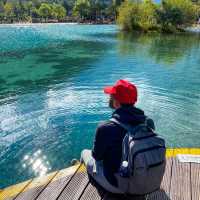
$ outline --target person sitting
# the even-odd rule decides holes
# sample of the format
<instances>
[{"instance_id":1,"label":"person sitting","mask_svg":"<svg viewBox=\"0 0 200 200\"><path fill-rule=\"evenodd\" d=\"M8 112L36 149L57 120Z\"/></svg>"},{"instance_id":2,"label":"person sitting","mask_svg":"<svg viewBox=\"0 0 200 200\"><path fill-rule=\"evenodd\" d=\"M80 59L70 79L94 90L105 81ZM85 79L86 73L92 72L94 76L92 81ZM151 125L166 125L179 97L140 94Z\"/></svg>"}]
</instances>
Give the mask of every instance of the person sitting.
<instances>
[{"instance_id":1,"label":"person sitting","mask_svg":"<svg viewBox=\"0 0 200 200\"><path fill-rule=\"evenodd\" d=\"M146 122L147 118L143 111L135 106L136 102L137 102L138 94L136 86L128 81L124 80L118 80L114 86L109 86L104 88L104 93L110 95L109 102L109 107L113 109L112 119L115 121L109 120L99 124L97 128L94 142L93 149L91 150L86 149L82 151L81 156L81 162L85 164L87 169L88 174L99 184L105 189L110 192L113 193L123 194L124 192L119 186L118 180L116 176L119 172L122 161L122 151L123 153L122 144L124 139L128 131L122 126L114 122L116 121L123 124L128 124L135 127ZM153 131L155 128L153 120L148 119L148 125Z\"/></svg>"}]
</instances>

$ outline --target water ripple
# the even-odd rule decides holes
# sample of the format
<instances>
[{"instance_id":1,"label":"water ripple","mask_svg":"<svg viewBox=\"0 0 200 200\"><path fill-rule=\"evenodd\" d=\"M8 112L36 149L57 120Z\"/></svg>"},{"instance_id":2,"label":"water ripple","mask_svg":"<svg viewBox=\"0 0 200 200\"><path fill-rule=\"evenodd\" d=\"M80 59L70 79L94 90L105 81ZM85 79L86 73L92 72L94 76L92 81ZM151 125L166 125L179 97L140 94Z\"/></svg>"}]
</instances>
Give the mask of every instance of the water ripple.
<instances>
[{"instance_id":1,"label":"water ripple","mask_svg":"<svg viewBox=\"0 0 200 200\"><path fill-rule=\"evenodd\" d=\"M71 159L75 157L79 158L81 150L85 148L91 148L96 126L101 121L108 119L113 111L108 108L108 97L103 94L103 86L111 85L117 80L123 78L135 83L138 87L139 99L136 106L144 109L145 113L155 121L156 131L165 138L169 147L200 147L200 133L200 88L200 78L199 62L200 44L198 36L165 36L145 35L132 37L119 35L115 26L45 25L19 27L6 26L0 29L0 38L2 42L0 46L0 146L0 188L39 175L45 173L68 166Z\"/></svg>"}]
</instances>

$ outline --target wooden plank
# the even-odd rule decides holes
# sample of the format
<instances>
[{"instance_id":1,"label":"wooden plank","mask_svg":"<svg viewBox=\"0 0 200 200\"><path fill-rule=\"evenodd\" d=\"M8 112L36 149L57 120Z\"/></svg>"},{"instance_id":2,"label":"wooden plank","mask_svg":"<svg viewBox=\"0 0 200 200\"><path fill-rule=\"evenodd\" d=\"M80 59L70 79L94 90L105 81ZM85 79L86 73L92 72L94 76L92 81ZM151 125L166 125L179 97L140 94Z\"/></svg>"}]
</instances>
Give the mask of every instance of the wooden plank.
<instances>
[{"instance_id":1,"label":"wooden plank","mask_svg":"<svg viewBox=\"0 0 200 200\"><path fill-rule=\"evenodd\" d=\"M56 200L60 194L69 182L72 177L76 172L80 166L81 165L76 165L62 170L56 175L48 185L37 198L37 200L42 200L46 199L51 200Z\"/></svg>"},{"instance_id":2,"label":"wooden plank","mask_svg":"<svg viewBox=\"0 0 200 200\"><path fill-rule=\"evenodd\" d=\"M167 195L168 194L169 196L170 190L171 178L172 174L173 160L173 158L168 158L166 162L166 167L165 172L161 185L161 189L165 191Z\"/></svg>"},{"instance_id":3,"label":"wooden plank","mask_svg":"<svg viewBox=\"0 0 200 200\"><path fill-rule=\"evenodd\" d=\"M82 195L80 199L81 200L100 200L104 197L105 191L96 184L95 183L91 183L91 180L90 182Z\"/></svg>"},{"instance_id":4,"label":"wooden plank","mask_svg":"<svg viewBox=\"0 0 200 200\"><path fill-rule=\"evenodd\" d=\"M84 165L82 164L76 173L70 181L66 188L63 190L58 199L59 200L78 200L84 191L89 182L88 176Z\"/></svg>"},{"instance_id":5,"label":"wooden plank","mask_svg":"<svg viewBox=\"0 0 200 200\"><path fill-rule=\"evenodd\" d=\"M191 163L191 186L192 200L200 200L200 164L195 163Z\"/></svg>"},{"instance_id":6,"label":"wooden plank","mask_svg":"<svg viewBox=\"0 0 200 200\"><path fill-rule=\"evenodd\" d=\"M24 182L8 187L1 191L0 196L0 200L12 199L16 196L21 192L23 191L26 186L30 184L32 180L29 180Z\"/></svg>"},{"instance_id":7,"label":"wooden plank","mask_svg":"<svg viewBox=\"0 0 200 200\"><path fill-rule=\"evenodd\" d=\"M54 177L57 173L58 172L54 172L49 174L45 176L44 176L34 179L33 180L24 190L24 191L17 196L15 200L34 200L42 191Z\"/></svg>"},{"instance_id":8,"label":"wooden plank","mask_svg":"<svg viewBox=\"0 0 200 200\"><path fill-rule=\"evenodd\" d=\"M170 188L171 178L173 162L173 158L168 158L166 163L166 167L165 172L161 185L161 190L151 193L153 194L148 195L148 200L161 200L159 199L165 200L169 199Z\"/></svg>"},{"instance_id":9,"label":"wooden plank","mask_svg":"<svg viewBox=\"0 0 200 200\"><path fill-rule=\"evenodd\" d=\"M200 189L199 176L199 165L191 163L191 173L188 173L188 167L190 170L190 163L185 163L177 164L178 161L176 161L173 173L173 177L171 183L172 183L171 190L169 184L171 175L169 171L170 167L170 163L168 161L167 163L165 175L161 187L162 190L158 192L151 195L149 199L157 199L163 197L163 189L167 196L170 192L170 196L174 197L174 199L187 199L191 193L192 200L196 199L200 200L199 187ZM47 178L43 177L41 181L38 180L37 182L35 178L32 184L32 180L31 180L0 190L0 200L15 199L13 198L17 196L16 200L20 197L26 195L23 193L35 194L29 199L35 198L34 196L38 197L38 199L45 199L47 194L53 198L57 196L61 198L62 194L58 196L60 192L66 190L68 183L72 188L73 182L70 185L70 179L67 174L68 168L60 172L52 179ZM79 185L76 189L82 199L86 199L87 195L89 199L89 197L97 194L94 191L94 195L92 191L95 190L90 184L85 188L84 187L88 184L87 178L84 174L85 168L82 167L82 173L80 169L79 171L83 175L78 175L84 177L80 179L80 181L85 181L87 184L82 187L82 192ZM194 148L190 149L186 148L178 148L176 149L167 149L166 156L170 158L179 154L187 154L200 155L200 148ZM183 198L179 197L183 194L191 187L188 194ZM190 184L187 186L182 186L182 181L184 184ZM188 176L191 176L190 182ZM74 182L78 182L79 180L75 180ZM180 184L177 184L177 179ZM17 195L22 192L23 194ZM56 187L56 190L52 189ZM91 189L91 194L89 193Z\"/></svg>"},{"instance_id":10,"label":"wooden plank","mask_svg":"<svg viewBox=\"0 0 200 200\"><path fill-rule=\"evenodd\" d=\"M170 192L170 198L173 200L191 200L191 196L190 173L190 163L181 163L175 158L173 158L173 163L172 176Z\"/></svg>"},{"instance_id":11,"label":"wooden plank","mask_svg":"<svg viewBox=\"0 0 200 200\"><path fill-rule=\"evenodd\" d=\"M200 164L192 163L191 164L191 186L192 200L199 200L200 198ZM194 155L200 155L200 148L191 148L190 151L191 154Z\"/></svg>"}]
</instances>

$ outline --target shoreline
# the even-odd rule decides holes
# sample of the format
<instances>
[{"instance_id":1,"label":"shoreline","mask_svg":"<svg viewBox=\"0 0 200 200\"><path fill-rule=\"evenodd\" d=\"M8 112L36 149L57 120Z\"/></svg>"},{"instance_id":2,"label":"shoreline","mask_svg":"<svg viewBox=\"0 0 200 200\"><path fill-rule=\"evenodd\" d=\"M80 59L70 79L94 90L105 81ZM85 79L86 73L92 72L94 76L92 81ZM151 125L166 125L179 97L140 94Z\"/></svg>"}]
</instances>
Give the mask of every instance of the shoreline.
<instances>
[{"instance_id":1,"label":"shoreline","mask_svg":"<svg viewBox=\"0 0 200 200\"><path fill-rule=\"evenodd\" d=\"M52 24L63 25L61 24L66 25L116 25L116 22L114 21L106 23L85 22L22 22L6 23L0 23L0 27L5 26L26 26L43 25L54 25ZM185 32L192 33L200 33L200 24L192 24L192 25L188 27L183 29Z\"/></svg>"},{"instance_id":2,"label":"shoreline","mask_svg":"<svg viewBox=\"0 0 200 200\"><path fill-rule=\"evenodd\" d=\"M47 23L25 23L21 22L23 23L0 23L0 27L1 26L7 25L6 26L14 25L18 26L19 24L19 26L24 25L24 26L29 25L36 25L51 24L67 24L71 25L80 24L78 23L72 22L74 23L66 22L62 23L62 22L55 23L51 22Z\"/></svg>"},{"instance_id":3,"label":"shoreline","mask_svg":"<svg viewBox=\"0 0 200 200\"><path fill-rule=\"evenodd\" d=\"M23 21L19 22L13 22L11 23L7 22L3 23L5 22L0 22L0 25L24 25L41 24L78 24L82 25L80 24L87 25L99 25L97 24L102 25L107 24L109 25L116 24L116 21L114 20L109 20L93 21L87 20L83 21L79 20L75 21L76 20L62 21L54 21L50 20L46 22L43 21L39 22L41 21L28 22L24 21L23 23Z\"/></svg>"},{"instance_id":4,"label":"shoreline","mask_svg":"<svg viewBox=\"0 0 200 200\"><path fill-rule=\"evenodd\" d=\"M41 22L37 23L0 23L0 26L13 26L11 25L16 26L24 26L39 25L43 25L47 24L46 25L54 24L63 25L61 24L76 25L116 25L116 23L87 23L71 22L55 22L57 23L52 22L42 23L44 22Z\"/></svg>"}]
</instances>

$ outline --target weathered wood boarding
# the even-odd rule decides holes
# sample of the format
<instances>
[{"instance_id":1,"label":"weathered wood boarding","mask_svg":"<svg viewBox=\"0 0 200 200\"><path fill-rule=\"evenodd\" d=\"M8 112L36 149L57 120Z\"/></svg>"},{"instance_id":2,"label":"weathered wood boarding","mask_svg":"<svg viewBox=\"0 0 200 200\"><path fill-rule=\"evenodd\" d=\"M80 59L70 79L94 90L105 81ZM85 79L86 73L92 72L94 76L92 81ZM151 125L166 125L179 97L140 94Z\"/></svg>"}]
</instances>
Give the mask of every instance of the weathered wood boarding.
<instances>
[{"instance_id":1,"label":"weathered wood boarding","mask_svg":"<svg viewBox=\"0 0 200 200\"><path fill-rule=\"evenodd\" d=\"M142 200L146 199L151 200L200 200L200 164L190 163L180 163L176 157L168 157L167 160L166 170L165 173L160 190L148 195L144 196L138 196L136 197L132 196L114 195L108 193L89 179L87 175L85 167L82 165L78 165L56 172L54 172L44 177L36 178L18 185L10 187L0 191L0 200L68 200L129 200ZM171 150L168 156L174 156L176 153L180 153L180 150L175 151ZM183 153L187 153L186 149L184 149Z\"/></svg>"}]
</instances>

